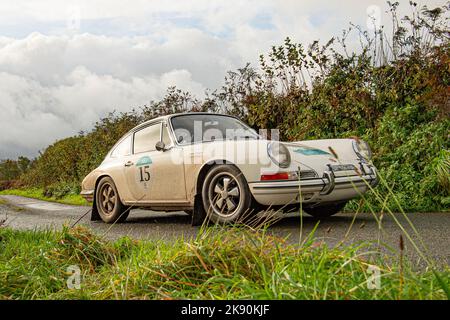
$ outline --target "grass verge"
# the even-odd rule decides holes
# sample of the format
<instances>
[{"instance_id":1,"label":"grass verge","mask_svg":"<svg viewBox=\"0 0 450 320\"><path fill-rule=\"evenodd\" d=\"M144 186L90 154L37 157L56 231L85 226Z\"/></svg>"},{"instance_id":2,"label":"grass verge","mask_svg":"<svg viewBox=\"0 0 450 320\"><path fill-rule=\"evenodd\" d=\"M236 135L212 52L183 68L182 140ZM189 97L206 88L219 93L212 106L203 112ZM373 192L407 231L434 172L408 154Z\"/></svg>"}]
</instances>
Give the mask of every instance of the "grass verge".
<instances>
[{"instance_id":1,"label":"grass verge","mask_svg":"<svg viewBox=\"0 0 450 320\"><path fill-rule=\"evenodd\" d=\"M78 205L82 206L84 205L88 205L90 204L79 195L77 194L68 194L61 197L45 197L43 188L32 188L30 189L8 189L0 191L0 195L15 195L20 196L37 199L47 201L60 203L65 204L74 205Z\"/></svg>"},{"instance_id":2,"label":"grass verge","mask_svg":"<svg viewBox=\"0 0 450 320\"><path fill-rule=\"evenodd\" d=\"M17 231L0 227L0 299L234 299L447 299L445 289L450 283L450 270L440 271L437 278L432 271L417 272L411 269L406 261L388 264L382 261L393 261L397 259L383 259L379 253L370 253L370 244L366 243L355 246L332 248L309 241L299 247L286 244L283 239L272 236L263 231L253 231L245 228L219 227L206 228L192 241L179 240L174 243L139 241L123 238L115 242L106 242L91 233L88 229L78 227L59 231ZM67 282L71 274L67 268L74 265L81 270L81 289L68 289ZM374 270L380 270L380 289L369 289L368 283L373 280Z\"/></svg>"}]
</instances>

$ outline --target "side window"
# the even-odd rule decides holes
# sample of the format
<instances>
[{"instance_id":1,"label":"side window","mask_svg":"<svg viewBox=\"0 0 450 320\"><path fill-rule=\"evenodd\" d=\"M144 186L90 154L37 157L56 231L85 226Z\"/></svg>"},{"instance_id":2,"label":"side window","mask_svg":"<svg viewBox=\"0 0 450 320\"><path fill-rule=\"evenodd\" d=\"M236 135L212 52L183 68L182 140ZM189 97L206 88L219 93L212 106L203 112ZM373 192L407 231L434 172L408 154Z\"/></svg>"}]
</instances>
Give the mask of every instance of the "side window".
<instances>
[{"instance_id":1,"label":"side window","mask_svg":"<svg viewBox=\"0 0 450 320\"><path fill-rule=\"evenodd\" d=\"M165 145L168 146L171 144L171 139L170 141L169 133L167 127L168 126L163 126L163 134L162 139L164 140L162 140Z\"/></svg>"},{"instance_id":2,"label":"side window","mask_svg":"<svg viewBox=\"0 0 450 320\"><path fill-rule=\"evenodd\" d=\"M130 155L131 143L131 135L127 137L115 147L110 156L114 158L122 156L125 156Z\"/></svg>"},{"instance_id":3,"label":"side window","mask_svg":"<svg viewBox=\"0 0 450 320\"><path fill-rule=\"evenodd\" d=\"M160 140L160 130L161 124L159 123L147 127L138 131L134 135L134 153L138 153L156 150L155 147L156 143Z\"/></svg>"}]
</instances>

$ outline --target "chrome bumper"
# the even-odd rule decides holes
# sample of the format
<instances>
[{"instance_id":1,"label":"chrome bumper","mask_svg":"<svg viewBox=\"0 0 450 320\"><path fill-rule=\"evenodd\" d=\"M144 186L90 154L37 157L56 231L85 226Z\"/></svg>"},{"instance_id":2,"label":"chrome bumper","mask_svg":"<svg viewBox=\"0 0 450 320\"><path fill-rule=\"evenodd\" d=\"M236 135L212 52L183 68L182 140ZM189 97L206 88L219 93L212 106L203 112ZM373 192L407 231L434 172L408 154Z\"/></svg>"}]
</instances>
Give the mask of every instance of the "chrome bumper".
<instances>
[{"instance_id":1,"label":"chrome bumper","mask_svg":"<svg viewBox=\"0 0 450 320\"><path fill-rule=\"evenodd\" d=\"M258 181L249 184L254 195L275 194L283 194L302 193L318 193L321 195L329 195L335 190L350 189L375 187L378 183L377 171L375 167L366 165L361 167L364 173L360 175L344 176L336 176L332 169L324 171L323 178L286 181Z\"/></svg>"},{"instance_id":2,"label":"chrome bumper","mask_svg":"<svg viewBox=\"0 0 450 320\"><path fill-rule=\"evenodd\" d=\"M85 191L81 191L80 195L87 201L89 202L93 202L94 196L94 190L89 190Z\"/></svg>"}]
</instances>

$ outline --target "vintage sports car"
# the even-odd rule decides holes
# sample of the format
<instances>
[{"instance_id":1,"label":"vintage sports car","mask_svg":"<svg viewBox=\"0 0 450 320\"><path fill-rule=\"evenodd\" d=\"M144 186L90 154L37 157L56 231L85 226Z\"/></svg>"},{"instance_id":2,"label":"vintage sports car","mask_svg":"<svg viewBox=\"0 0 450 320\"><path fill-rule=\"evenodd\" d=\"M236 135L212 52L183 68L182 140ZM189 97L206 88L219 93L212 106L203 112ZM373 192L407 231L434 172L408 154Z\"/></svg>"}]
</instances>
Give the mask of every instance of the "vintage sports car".
<instances>
[{"instance_id":1,"label":"vintage sports car","mask_svg":"<svg viewBox=\"0 0 450 320\"><path fill-rule=\"evenodd\" d=\"M377 184L377 170L370 162L371 151L367 143L359 139L337 139L302 141L290 143L279 142L273 139L269 140L233 116L209 113L185 113L159 117L139 125L123 136L106 156L101 165L86 176L82 183L82 196L93 203L92 219L108 223L124 221L127 217L131 206L161 211L185 211L192 215L193 224L199 224L207 217L215 223L234 222L264 207L292 207L301 204L304 211L312 216L323 218L339 212L348 200L359 196Z\"/></svg>"}]
</instances>

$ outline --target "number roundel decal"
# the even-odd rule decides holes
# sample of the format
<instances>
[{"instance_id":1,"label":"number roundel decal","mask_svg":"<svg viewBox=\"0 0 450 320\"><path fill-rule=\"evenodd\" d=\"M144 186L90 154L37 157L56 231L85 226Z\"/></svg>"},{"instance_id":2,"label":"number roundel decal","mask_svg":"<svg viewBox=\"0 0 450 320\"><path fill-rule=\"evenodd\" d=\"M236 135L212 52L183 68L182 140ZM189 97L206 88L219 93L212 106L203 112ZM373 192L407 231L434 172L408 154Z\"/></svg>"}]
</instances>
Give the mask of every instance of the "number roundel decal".
<instances>
[{"instance_id":1,"label":"number roundel decal","mask_svg":"<svg viewBox=\"0 0 450 320\"><path fill-rule=\"evenodd\" d=\"M138 179L139 181L144 183L150 180L151 176L150 175L150 166L152 162L151 158L148 156L144 156L139 159L136 164L136 167L138 167Z\"/></svg>"}]
</instances>

